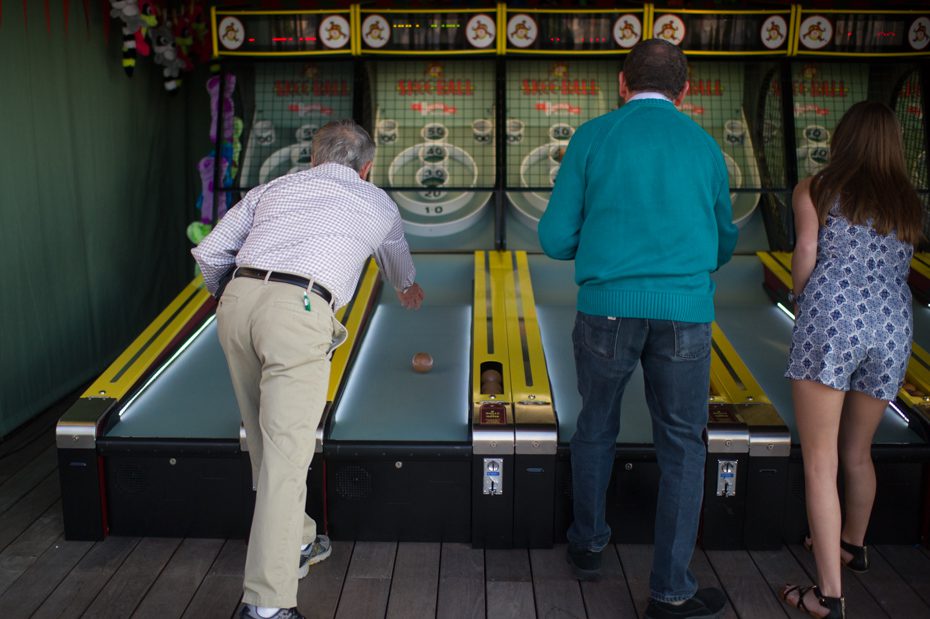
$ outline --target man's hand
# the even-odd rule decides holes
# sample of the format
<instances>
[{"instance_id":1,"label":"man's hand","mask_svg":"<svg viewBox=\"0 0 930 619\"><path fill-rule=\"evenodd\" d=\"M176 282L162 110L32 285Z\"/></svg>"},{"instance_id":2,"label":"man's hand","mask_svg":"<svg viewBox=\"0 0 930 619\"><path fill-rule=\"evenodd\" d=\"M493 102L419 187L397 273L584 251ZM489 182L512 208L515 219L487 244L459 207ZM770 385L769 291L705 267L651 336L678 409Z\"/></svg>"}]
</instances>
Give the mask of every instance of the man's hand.
<instances>
[{"instance_id":1,"label":"man's hand","mask_svg":"<svg viewBox=\"0 0 930 619\"><path fill-rule=\"evenodd\" d=\"M424 293L422 289L418 284L414 283L406 289L397 291L396 294L402 306L407 309L419 309L424 298Z\"/></svg>"}]
</instances>

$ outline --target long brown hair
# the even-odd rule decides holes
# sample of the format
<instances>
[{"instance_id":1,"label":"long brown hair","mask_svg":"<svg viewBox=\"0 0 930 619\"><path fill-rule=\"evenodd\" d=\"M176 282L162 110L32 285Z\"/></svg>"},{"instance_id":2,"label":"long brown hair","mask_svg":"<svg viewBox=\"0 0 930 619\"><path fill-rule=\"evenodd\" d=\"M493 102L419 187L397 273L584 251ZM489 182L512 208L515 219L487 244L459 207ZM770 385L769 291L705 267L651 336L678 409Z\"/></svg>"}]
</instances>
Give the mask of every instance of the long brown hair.
<instances>
[{"instance_id":1,"label":"long brown hair","mask_svg":"<svg viewBox=\"0 0 930 619\"><path fill-rule=\"evenodd\" d=\"M843 216L854 224L872 226L877 233L884 235L895 232L898 238L915 246L922 238L922 206L906 171L900 127L892 110L881 102L863 101L855 104L844 114L833 134L829 164L812 178L809 191L821 225L825 224L828 213L838 199Z\"/></svg>"}]
</instances>

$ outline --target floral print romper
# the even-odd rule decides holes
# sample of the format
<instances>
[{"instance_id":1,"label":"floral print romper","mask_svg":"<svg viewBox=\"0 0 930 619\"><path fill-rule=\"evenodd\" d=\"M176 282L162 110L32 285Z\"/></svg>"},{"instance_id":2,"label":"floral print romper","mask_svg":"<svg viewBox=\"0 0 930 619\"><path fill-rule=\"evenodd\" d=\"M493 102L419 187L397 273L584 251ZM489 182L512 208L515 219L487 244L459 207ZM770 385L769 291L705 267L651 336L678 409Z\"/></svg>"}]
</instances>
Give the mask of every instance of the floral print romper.
<instances>
[{"instance_id":1,"label":"floral print romper","mask_svg":"<svg viewBox=\"0 0 930 619\"><path fill-rule=\"evenodd\" d=\"M815 381L841 391L858 391L879 399L892 400L902 384L911 350L912 332L911 293L907 282L913 248L893 234L880 235L869 225L853 225L841 214L838 204L831 209L824 226L819 229L816 264L808 283L797 300L798 307L786 374L786 378Z\"/></svg>"}]
</instances>

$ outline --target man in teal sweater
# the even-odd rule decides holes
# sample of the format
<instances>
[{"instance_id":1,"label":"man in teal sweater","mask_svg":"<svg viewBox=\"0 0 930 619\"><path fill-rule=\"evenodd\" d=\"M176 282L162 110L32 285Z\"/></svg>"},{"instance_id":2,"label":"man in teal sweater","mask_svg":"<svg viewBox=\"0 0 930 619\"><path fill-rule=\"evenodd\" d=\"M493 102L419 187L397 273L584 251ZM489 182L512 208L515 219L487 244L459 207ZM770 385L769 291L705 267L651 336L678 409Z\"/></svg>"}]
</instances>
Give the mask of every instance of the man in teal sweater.
<instances>
[{"instance_id":1,"label":"man in teal sweater","mask_svg":"<svg viewBox=\"0 0 930 619\"><path fill-rule=\"evenodd\" d=\"M714 286L710 273L731 259L738 234L732 220L728 175L720 148L702 128L676 109L688 92L686 58L676 46L656 39L641 42L628 54L619 83L623 107L579 126L566 151L548 207L538 226L543 251L552 258L575 261L575 277L579 290L573 339L579 390L583 401L571 447L573 476L574 520L568 532L568 558L578 578L593 579L599 576L601 551L612 535L605 517L606 492L612 471L622 395L636 364L642 362L657 458L661 473L655 528L655 545L647 617L717 617L725 605L725 595L715 588L700 589L688 567L694 550L702 500L705 451L702 435L706 428Z\"/></svg>"}]
</instances>

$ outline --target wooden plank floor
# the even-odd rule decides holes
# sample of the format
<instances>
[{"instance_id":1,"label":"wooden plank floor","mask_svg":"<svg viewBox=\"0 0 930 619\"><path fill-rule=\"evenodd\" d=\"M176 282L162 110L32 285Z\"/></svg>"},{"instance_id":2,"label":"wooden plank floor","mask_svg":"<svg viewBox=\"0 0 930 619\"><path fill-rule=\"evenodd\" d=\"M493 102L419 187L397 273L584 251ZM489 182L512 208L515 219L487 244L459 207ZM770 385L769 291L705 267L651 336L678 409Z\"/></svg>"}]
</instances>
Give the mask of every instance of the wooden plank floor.
<instances>
[{"instance_id":1,"label":"wooden plank floor","mask_svg":"<svg viewBox=\"0 0 930 619\"><path fill-rule=\"evenodd\" d=\"M61 409L52 409L0 443L0 618L30 617L145 618L231 618L238 612L246 544L240 540L111 537L99 543L64 541L53 431ZM606 548L602 580L595 583L580 583L572 577L564 558L565 546L542 550L477 550L466 544L387 543L336 541L331 558L314 567L300 585L297 602L307 617L348 619L441 617L446 618L641 618L647 604L651 546L622 544ZM774 551L696 551L692 567L702 585L722 586L729 598L725 618L780 618L804 616L782 605L776 593L784 582L810 582L815 572L812 556L797 545ZM871 571L863 576L844 571L844 587L850 617L887 618L930 618L930 551L922 547L875 546Z\"/></svg>"}]
</instances>

